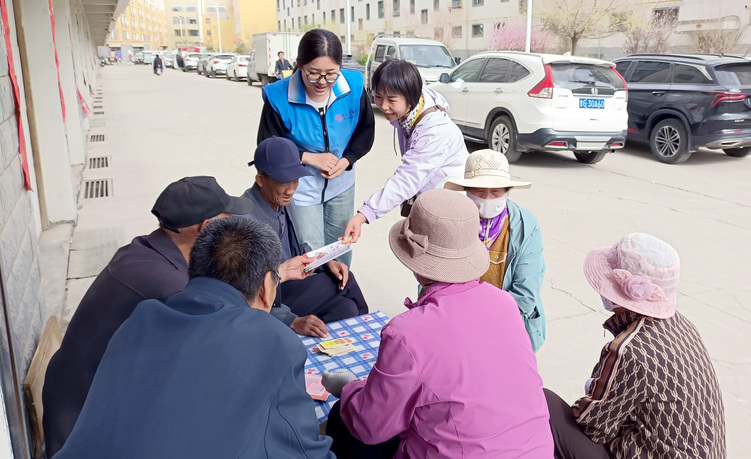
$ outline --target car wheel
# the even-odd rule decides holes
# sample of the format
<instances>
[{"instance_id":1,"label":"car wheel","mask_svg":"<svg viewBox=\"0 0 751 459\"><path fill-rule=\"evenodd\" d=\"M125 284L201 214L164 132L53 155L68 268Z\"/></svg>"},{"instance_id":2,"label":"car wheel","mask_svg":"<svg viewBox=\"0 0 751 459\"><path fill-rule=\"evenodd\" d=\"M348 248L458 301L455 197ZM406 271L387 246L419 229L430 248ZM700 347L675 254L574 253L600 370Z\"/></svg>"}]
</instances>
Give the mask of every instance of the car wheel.
<instances>
[{"instance_id":1,"label":"car wheel","mask_svg":"<svg viewBox=\"0 0 751 459\"><path fill-rule=\"evenodd\" d=\"M215 70L212 69L211 72L211 76L212 78L216 78L216 74Z\"/></svg>"},{"instance_id":2,"label":"car wheel","mask_svg":"<svg viewBox=\"0 0 751 459\"><path fill-rule=\"evenodd\" d=\"M247 78L247 82L248 86L252 86L253 82L253 81L250 77L249 75Z\"/></svg>"},{"instance_id":3,"label":"car wheel","mask_svg":"<svg viewBox=\"0 0 751 459\"><path fill-rule=\"evenodd\" d=\"M263 87L267 86L269 83L269 79L268 75L262 74L264 75L260 75L261 85Z\"/></svg>"},{"instance_id":4,"label":"car wheel","mask_svg":"<svg viewBox=\"0 0 751 459\"><path fill-rule=\"evenodd\" d=\"M580 162L584 164L594 164L600 162L608 152L606 149L606 151L586 152L574 152L576 159Z\"/></svg>"},{"instance_id":5,"label":"car wheel","mask_svg":"<svg viewBox=\"0 0 751 459\"><path fill-rule=\"evenodd\" d=\"M749 147L745 147L747 148L741 148L723 149L724 153L729 156L739 158L744 157L751 153L751 148Z\"/></svg>"},{"instance_id":6,"label":"car wheel","mask_svg":"<svg viewBox=\"0 0 751 459\"><path fill-rule=\"evenodd\" d=\"M506 116L501 116L496 118L491 126L490 133L488 140L488 144L489 148L502 153L505 155L509 163L517 161L520 157L522 153L516 149L515 141L514 126L510 119Z\"/></svg>"},{"instance_id":7,"label":"car wheel","mask_svg":"<svg viewBox=\"0 0 751 459\"><path fill-rule=\"evenodd\" d=\"M685 128L680 120L674 118L670 118L661 121L655 126L650 135L650 145L652 153L659 161L669 164L677 164L685 161L692 155L688 148L688 140Z\"/></svg>"}]
</instances>

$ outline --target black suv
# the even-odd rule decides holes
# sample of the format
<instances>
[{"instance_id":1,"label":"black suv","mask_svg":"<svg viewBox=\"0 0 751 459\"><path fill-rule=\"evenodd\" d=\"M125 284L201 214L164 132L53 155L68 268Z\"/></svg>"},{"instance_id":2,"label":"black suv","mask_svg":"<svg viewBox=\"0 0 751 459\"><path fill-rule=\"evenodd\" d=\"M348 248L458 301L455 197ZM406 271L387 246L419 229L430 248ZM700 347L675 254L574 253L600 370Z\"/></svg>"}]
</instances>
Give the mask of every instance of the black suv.
<instances>
[{"instance_id":1,"label":"black suv","mask_svg":"<svg viewBox=\"0 0 751 459\"><path fill-rule=\"evenodd\" d=\"M728 156L745 157L751 150L751 60L741 57L721 55L657 54L636 54L614 60L617 70L628 83L628 139L649 142L653 155L661 162L673 164L683 162L700 147L723 150Z\"/></svg>"}]
</instances>

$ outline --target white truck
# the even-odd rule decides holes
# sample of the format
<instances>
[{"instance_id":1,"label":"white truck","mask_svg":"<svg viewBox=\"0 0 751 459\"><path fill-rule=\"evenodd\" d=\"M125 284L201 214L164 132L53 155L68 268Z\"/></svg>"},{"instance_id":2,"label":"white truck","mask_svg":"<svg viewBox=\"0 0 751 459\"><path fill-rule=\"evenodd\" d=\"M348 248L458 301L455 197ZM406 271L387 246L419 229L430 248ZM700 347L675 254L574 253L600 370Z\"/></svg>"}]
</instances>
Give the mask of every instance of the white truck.
<instances>
[{"instance_id":1,"label":"white truck","mask_svg":"<svg viewBox=\"0 0 751 459\"><path fill-rule=\"evenodd\" d=\"M373 101L371 82L372 76L379 65L389 59L399 59L408 61L415 65L423 79L425 85L438 81L442 73L450 72L457 64L446 47L441 42L433 40L409 37L398 37L379 35L374 38L365 68L365 88Z\"/></svg>"},{"instance_id":2,"label":"white truck","mask_svg":"<svg viewBox=\"0 0 751 459\"><path fill-rule=\"evenodd\" d=\"M253 49L250 54L247 67L248 77L248 85L252 85L253 81L260 82L263 87L275 80L275 65L278 58L277 56L279 51L284 52L286 60L293 62L297 55L298 47L303 34L291 32L268 32L255 34L252 37Z\"/></svg>"}]
</instances>

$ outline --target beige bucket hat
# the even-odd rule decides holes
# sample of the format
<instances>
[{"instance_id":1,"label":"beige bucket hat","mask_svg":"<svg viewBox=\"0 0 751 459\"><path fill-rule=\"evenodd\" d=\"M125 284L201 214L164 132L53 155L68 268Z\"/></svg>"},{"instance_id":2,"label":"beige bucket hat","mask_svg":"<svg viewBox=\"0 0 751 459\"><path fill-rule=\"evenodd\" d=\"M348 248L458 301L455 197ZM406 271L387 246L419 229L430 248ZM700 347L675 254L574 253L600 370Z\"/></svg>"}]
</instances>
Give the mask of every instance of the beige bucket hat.
<instances>
[{"instance_id":1,"label":"beige bucket hat","mask_svg":"<svg viewBox=\"0 0 751 459\"><path fill-rule=\"evenodd\" d=\"M419 195L412 208L409 217L395 224L390 230L389 241L392 251L403 264L415 273L427 279L441 282L454 283L468 282L477 279L487 271L489 264L487 249L477 236L479 225L479 216L477 206L468 198L461 194L442 189L433 189Z\"/></svg>"},{"instance_id":2,"label":"beige bucket hat","mask_svg":"<svg viewBox=\"0 0 751 459\"><path fill-rule=\"evenodd\" d=\"M532 182L511 181L508 161L505 155L494 150L488 149L482 149L474 152L470 154L465 164L465 172L463 178L453 177L448 178L444 188L456 191L462 191L468 188L531 188Z\"/></svg>"}]
</instances>

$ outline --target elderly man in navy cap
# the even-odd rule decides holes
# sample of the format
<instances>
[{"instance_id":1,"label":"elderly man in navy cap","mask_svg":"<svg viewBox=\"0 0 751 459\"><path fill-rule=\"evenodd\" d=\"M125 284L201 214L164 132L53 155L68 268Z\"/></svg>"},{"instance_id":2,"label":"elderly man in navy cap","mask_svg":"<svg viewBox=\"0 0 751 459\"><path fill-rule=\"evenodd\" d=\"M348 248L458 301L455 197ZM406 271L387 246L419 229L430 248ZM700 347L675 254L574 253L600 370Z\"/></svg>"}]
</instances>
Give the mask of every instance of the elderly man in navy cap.
<instances>
[{"instance_id":1,"label":"elderly man in navy cap","mask_svg":"<svg viewBox=\"0 0 751 459\"><path fill-rule=\"evenodd\" d=\"M295 205L292 198L297 188L299 178L311 175L301 163L299 151L294 143L287 138L273 137L260 142L255 152L254 159L249 165L255 165L257 172L254 185L242 195L253 202L253 210L244 216L269 224L276 232L282 244L282 261L303 255L312 249L300 239L295 222ZM328 334L325 323L336 321L367 313L368 307L356 280L345 264L333 260L309 277L298 280L292 280L281 285L278 299L284 307L282 311L289 311L286 317L280 317L279 312L273 314L299 334L323 337Z\"/></svg>"}]
</instances>

